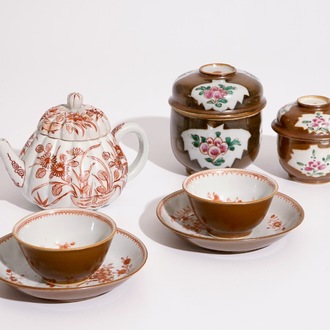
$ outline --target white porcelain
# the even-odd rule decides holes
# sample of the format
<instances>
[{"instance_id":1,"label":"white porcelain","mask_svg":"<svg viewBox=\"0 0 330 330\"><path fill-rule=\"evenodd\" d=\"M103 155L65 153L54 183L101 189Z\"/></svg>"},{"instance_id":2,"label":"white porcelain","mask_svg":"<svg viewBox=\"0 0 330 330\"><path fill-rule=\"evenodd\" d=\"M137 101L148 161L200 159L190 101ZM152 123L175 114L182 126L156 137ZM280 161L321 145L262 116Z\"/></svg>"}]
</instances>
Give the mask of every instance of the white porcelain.
<instances>
[{"instance_id":1,"label":"white porcelain","mask_svg":"<svg viewBox=\"0 0 330 330\"><path fill-rule=\"evenodd\" d=\"M329 145L330 147L330 142L328 143L324 143L324 147L322 149L316 145L311 145L307 148L303 150L297 149L292 149L291 156L290 160L287 162L289 166L298 171L303 175L309 178L313 178L317 180L330 174L330 152Z\"/></svg>"},{"instance_id":2,"label":"white porcelain","mask_svg":"<svg viewBox=\"0 0 330 330\"><path fill-rule=\"evenodd\" d=\"M13 234L15 238L27 244L48 249L63 249L68 248L73 249L77 249L91 245L97 244L109 238L116 229L115 223L111 218L104 214L99 212L85 210L71 209L55 209L37 212L30 215L17 222L13 229Z\"/></svg>"},{"instance_id":3,"label":"white porcelain","mask_svg":"<svg viewBox=\"0 0 330 330\"><path fill-rule=\"evenodd\" d=\"M205 169L207 168L211 169L231 167L236 159L241 159L245 150L246 152L248 148L248 142L251 136L250 132L241 128L224 129L224 124L221 125L214 127L207 125L207 128L203 129L198 129L194 128L183 131L181 135L184 146L184 150L188 152L190 160L196 160L201 168Z\"/></svg>"},{"instance_id":4,"label":"white porcelain","mask_svg":"<svg viewBox=\"0 0 330 330\"><path fill-rule=\"evenodd\" d=\"M31 296L45 299L63 301L71 301L91 298L105 293L110 291L128 279L139 271L144 265L147 259L147 250L144 244L135 236L121 229L117 229L117 231L110 248L102 265L88 280L80 284L63 285L59 286L50 284L46 282L36 273L31 268L24 257L14 237L10 234L5 236L0 239L0 280L12 287Z\"/></svg>"},{"instance_id":5,"label":"white porcelain","mask_svg":"<svg viewBox=\"0 0 330 330\"><path fill-rule=\"evenodd\" d=\"M49 109L40 119L37 129L31 136L18 157L5 139L0 139L0 153L9 174L16 185L21 188L24 196L31 202L42 208L56 208L75 207L96 209L112 202L120 195L127 182L135 177L142 169L147 161L149 150L147 135L138 124L126 122L118 125L111 130L110 124L104 112L90 105L83 104L83 97L78 93L72 93L68 95L67 104L62 104ZM129 133L133 133L138 137L139 147L135 160L130 165L118 143Z\"/></svg>"},{"instance_id":6,"label":"white porcelain","mask_svg":"<svg viewBox=\"0 0 330 330\"><path fill-rule=\"evenodd\" d=\"M161 200L157 207L157 215L161 223L171 231L185 240L195 245L206 249L223 252L230 252L235 253L251 251L263 248L281 239L287 234L301 224L304 218L304 211L300 204L290 197L279 192L275 194L267 214L263 220L252 232L249 236L238 238L217 238L209 235L204 225L198 221L190 205L187 194L182 189L167 196Z\"/></svg>"}]
</instances>

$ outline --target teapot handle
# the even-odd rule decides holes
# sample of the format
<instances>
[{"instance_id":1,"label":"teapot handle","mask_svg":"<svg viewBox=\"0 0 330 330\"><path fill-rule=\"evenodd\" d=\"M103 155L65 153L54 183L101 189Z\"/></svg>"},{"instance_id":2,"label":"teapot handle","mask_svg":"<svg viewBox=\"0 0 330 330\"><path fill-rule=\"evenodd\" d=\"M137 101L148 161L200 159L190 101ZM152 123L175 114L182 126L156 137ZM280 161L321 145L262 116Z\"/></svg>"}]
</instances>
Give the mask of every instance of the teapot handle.
<instances>
[{"instance_id":1,"label":"teapot handle","mask_svg":"<svg viewBox=\"0 0 330 330\"><path fill-rule=\"evenodd\" d=\"M138 124L130 122L126 122L116 126L112 131L112 133L118 143L124 137L129 133L134 133L138 136L139 147L136 158L134 159L133 163L128 166L128 181L132 179L139 174L145 165L148 158L149 152L149 145L147 136L145 132Z\"/></svg>"}]
</instances>

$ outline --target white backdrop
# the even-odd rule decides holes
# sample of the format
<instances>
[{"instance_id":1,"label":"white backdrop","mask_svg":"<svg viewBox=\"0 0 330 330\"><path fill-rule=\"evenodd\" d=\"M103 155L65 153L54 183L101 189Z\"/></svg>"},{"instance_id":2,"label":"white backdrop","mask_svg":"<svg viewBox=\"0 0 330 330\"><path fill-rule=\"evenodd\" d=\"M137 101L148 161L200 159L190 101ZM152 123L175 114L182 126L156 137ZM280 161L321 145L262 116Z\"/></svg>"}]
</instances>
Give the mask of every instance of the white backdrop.
<instances>
[{"instance_id":1,"label":"white backdrop","mask_svg":"<svg viewBox=\"0 0 330 330\"><path fill-rule=\"evenodd\" d=\"M140 1L86 0L0 0L0 137L6 138L19 151L34 130L41 115L52 106L65 103L68 92L76 91L84 94L84 101L101 109L107 114L113 127L121 121L137 121L147 131L151 147L149 161L140 175L127 185L121 197L111 206L101 210L114 218L118 225L139 237L147 246L149 253L148 263L138 274L116 290L91 300L67 304L55 304L25 296L0 283L0 299L1 321L15 329L161 329L327 329L330 288L330 258L328 197L329 185L305 185L289 181L277 162L275 134L270 125L280 107L306 94L330 95L330 35L329 2L325 0L275 0L198 1L194 0ZM170 109L168 102L174 80L181 74L211 62L224 62L256 75L263 84L267 105L263 112L263 142L260 154L251 168L267 172L278 180L282 192L302 203L306 214L304 224L280 242L263 250L240 255L223 255L194 249L167 231L156 218L155 208L162 197L180 188L185 173L172 154L169 143L169 123ZM5 235L20 217L38 209L24 200L5 172L4 166L0 163L0 234ZM128 139L124 146L128 157L135 156L135 142Z\"/></svg>"}]
</instances>

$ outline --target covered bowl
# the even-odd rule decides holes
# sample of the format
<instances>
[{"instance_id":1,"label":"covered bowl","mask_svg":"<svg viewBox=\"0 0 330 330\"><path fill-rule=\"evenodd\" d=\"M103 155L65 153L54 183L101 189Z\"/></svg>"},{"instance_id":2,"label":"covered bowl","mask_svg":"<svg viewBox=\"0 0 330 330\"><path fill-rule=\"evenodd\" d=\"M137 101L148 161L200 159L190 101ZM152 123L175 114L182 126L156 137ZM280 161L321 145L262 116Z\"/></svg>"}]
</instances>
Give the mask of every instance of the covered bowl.
<instances>
[{"instance_id":1,"label":"covered bowl","mask_svg":"<svg viewBox=\"0 0 330 330\"><path fill-rule=\"evenodd\" d=\"M261 128L261 110L266 106L266 100L263 94L263 87L257 78L251 74L237 69L229 64L217 63L203 65L198 69L186 73L178 77L174 83L169 101L171 108L171 144L174 155L181 164L185 166L187 173L190 174L205 169L214 169L231 167L236 168L244 168L254 161L258 154L260 146Z\"/></svg>"}]
</instances>

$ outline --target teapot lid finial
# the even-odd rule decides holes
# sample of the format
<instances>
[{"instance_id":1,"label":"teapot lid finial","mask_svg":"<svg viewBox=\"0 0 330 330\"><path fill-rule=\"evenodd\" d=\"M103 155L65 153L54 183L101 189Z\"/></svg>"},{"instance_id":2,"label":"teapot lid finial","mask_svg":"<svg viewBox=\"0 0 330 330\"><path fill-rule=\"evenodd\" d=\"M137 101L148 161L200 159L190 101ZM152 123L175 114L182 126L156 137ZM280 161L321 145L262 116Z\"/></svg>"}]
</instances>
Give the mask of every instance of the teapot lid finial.
<instances>
[{"instance_id":1,"label":"teapot lid finial","mask_svg":"<svg viewBox=\"0 0 330 330\"><path fill-rule=\"evenodd\" d=\"M80 110L83 104L83 97L80 93L74 92L72 93L70 93L67 98L67 104L69 109L75 111Z\"/></svg>"},{"instance_id":2,"label":"teapot lid finial","mask_svg":"<svg viewBox=\"0 0 330 330\"><path fill-rule=\"evenodd\" d=\"M81 94L76 92L68 94L67 100L67 104L61 104L46 111L40 120L38 125L38 129L42 135L46 135L52 138L56 138L68 141L83 141L100 138L106 136L111 130L110 124L105 114L99 109L90 105L83 104L83 98Z\"/></svg>"}]
</instances>

